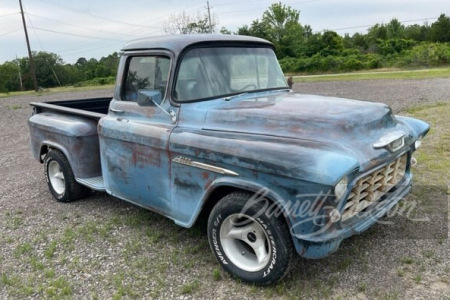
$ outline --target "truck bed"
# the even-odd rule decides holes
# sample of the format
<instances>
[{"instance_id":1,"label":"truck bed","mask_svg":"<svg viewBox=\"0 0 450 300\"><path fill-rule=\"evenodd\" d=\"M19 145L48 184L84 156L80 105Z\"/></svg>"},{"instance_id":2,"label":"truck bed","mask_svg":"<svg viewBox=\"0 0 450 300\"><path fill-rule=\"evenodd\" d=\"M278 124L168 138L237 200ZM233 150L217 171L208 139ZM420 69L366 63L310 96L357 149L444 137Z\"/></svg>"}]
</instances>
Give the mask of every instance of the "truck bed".
<instances>
[{"instance_id":1,"label":"truck bed","mask_svg":"<svg viewBox=\"0 0 450 300\"><path fill-rule=\"evenodd\" d=\"M77 115L81 116L95 119L99 119L104 116L108 113L109 104L112 98L106 97L104 98L95 98L87 99L67 100L60 101L42 102L31 102L30 105L34 107L36 113L40 113L46 111L51 111L62 112L73 115Z\"/></svg>"}]
</instances>

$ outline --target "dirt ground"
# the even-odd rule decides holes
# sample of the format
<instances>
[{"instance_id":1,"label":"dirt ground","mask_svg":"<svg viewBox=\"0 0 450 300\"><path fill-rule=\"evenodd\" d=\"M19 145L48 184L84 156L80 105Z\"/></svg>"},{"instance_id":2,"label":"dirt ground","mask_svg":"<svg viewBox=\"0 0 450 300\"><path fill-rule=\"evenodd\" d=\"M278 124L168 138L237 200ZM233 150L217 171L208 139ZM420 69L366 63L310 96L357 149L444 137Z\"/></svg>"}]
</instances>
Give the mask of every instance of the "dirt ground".
<instances>
[{"instance_id":1,"label":"dirt ground","mask_svg":"<svg viewBox=\"0 0 450 300\"><path fill-rule=\"evenodd\" d=\"M231 298L250 299L277 298L402 299L450 299L450 244L446 235L448 228L448 173L435 192L445 215L437 229L444 229L441 235L432 233L406 238L404 226L390 227L378 224L363 234L344 241L338 252L322 260L300 260L293 272L278 285L262 288L236 282L220 269L209 248L206 235L195 229L182 229L163 217L101 193L93 193L86 199L66 204L58 203L52 199L45 181L42 165L33 159L30 152L27 121L31 113L29 102L111 96L111 89L79 92L47 93L37 96L19 96L0 99L0 177L2 181L0 185L0 299L31 298L115 299L126 298L148 299L153 298L202 299ZM446 79L354 81L342 82L296 83L294 91L388 103L397 113L420 105L450 101L450 78ZM424 185L422 192L428 188L426 180L419 182ZM417 191L413 197L421 197Z\"/></svg>"}]
</instances>

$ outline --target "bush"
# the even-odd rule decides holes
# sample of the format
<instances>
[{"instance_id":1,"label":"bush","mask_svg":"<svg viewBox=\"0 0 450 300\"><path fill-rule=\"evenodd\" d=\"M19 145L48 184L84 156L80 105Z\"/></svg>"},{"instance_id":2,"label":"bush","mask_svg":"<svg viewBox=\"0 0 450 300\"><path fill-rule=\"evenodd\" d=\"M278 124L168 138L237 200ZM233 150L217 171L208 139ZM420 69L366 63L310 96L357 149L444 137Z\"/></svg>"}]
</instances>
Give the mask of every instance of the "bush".
<instances>
[{"instance_id":1,"label":"bush","mask_svg":"<svg viewBox=\"0 0 450 300\"><path fill-rule=\"evenodd\" d=\"M364 64L355 56L353 55L349 57L348 57L341 66L341 70L346 71L355 71L360 70L364 68Z\"/></svg>"},{"instance_id":2,"label":"bush","mask_svg":"<svg viewBox=\"0 0 450 300\"><path fill-rule=\"evenodd\" d=\"M75 87L89 86L93 86L106 85L115 84L115 77L109 76L111 77L105 77L95 78L90 80L79 82L74 84Z\"/></svg>"}]
</instances>

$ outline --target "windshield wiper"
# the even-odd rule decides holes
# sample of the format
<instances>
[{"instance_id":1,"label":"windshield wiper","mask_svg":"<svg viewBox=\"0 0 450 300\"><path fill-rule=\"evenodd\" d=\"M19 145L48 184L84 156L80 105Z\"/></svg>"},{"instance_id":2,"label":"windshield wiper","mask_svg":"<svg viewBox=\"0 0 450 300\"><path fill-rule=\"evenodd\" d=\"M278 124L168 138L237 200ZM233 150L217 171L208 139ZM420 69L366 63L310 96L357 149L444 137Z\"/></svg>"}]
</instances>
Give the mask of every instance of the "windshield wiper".
<instances>
[{"instance_id":1,"label":"windshield wiper","mask_svg":"<svg viewBox=\"0 0 450 300\"><path fill-rule=\"evenodd\" d=\"M223 100L228 101L234 98L242 96L247 94L250 92L245 92L243 93L242 93L234 95L228 96L223 98Z\"/></svg>"}]
</instances>

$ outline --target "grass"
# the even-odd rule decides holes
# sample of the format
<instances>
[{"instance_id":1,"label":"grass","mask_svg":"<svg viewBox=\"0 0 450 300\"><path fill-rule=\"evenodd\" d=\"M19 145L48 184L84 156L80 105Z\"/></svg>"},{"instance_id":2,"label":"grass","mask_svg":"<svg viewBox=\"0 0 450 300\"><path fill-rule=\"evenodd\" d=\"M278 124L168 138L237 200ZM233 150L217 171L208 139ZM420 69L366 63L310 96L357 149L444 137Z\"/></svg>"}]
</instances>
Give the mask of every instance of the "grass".
<instances>
[{"instance_id":1,"label":"grass","mask_svg":"<svg viewBox=\"0 0 450 300\"><path fill-rule=\"evenodd\" d=\"M337 81L371 80L390 79L415 79L438 78L445 78L450 77L450 67L444 67L440 68L423 69L413 70L399 70L385 69L365 71L337 74L310 75L300 76L294 76L294 83L307 82Z\"/></svg>"},{"instance_id":2,"label":"grass","mask_svg":"<svg viewBox=\"0 0 450 300\"><path fill-rule=\"evenodd\" d=\"M414 263L414 259L410 257L402 257L401 260L402 263L405 264L412 264Z\"/></svg>"},{"instance_id":3,"label":"grass","mask_svg":"<svg viewBox=\"0 0 450 300\"><path fill-rule=\"evenodd\" d=\"M36 91L24 91L16 92L4 93L0 93L0 98L5 98L13 96L27 96L32 95L41 96L45 95L49 93L72 92L77 91L87 91L91 90L108 89L112 90L114 89L114 85L99 85L97 86L88 86L76 87L72 86L62 87L58 87L46 89L43 90L45 91L34 92ZM11 108L14 109L19 109L20 107L16 108Z\"/></svg>"},{"instance_id":4,"label":"grass","mask_svg":"<svg viewBox=\"0 0 450 300\"><path fill-rule=\"evenodd\" d=\"M450 102L444 102L424 106L411 108L406 111L406 115L427 121L431 127L429 134L425 138L422 143L422 147L413 155L417 158L418 164L415 169L416 185L428 186L432 185L447 186L450 180L450 118L447 117L450 115Z\"/></svg>"},{"instance_id":5,"label":"grass","mask_svg":"<svg viewBox=\"0 0 450 300\"><path fill-rule=\"evenodd\" d=\"M181 294L192 294L199 289L200 284L197 278L191 282L189 282L185 284L181 287Z\"/></svg>"}]
</instances>

